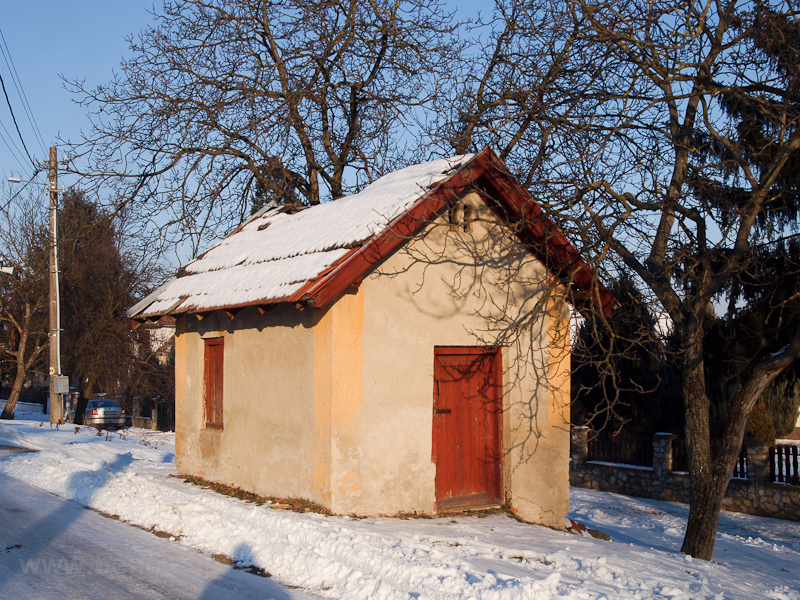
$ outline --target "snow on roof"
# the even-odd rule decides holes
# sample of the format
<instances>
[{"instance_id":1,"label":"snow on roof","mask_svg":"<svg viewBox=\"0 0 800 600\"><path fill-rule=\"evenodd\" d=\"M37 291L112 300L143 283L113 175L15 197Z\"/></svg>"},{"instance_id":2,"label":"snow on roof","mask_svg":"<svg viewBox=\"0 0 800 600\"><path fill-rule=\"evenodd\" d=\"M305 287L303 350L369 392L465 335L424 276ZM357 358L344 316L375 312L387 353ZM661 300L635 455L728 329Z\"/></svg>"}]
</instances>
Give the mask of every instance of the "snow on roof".
<instances>
[{"instance_id":1,"label":"snow on roof","mask_svg":"<svg viewBox=\"0 0 800 600\"><path fill-rule=\"evenodd\" d=\"M381 177L359 193L292 213L280 207L269 209L257 215L186 266L184 275L171 281L129 311L129 317L144 318L149 316L190 312L200 312L259 303L273 303L289 297L334 266L353 250L383 231L410 208L432 187L444 181L474 157L470 154L428 162L408 167Z\"/></svg>"}]
</instances>

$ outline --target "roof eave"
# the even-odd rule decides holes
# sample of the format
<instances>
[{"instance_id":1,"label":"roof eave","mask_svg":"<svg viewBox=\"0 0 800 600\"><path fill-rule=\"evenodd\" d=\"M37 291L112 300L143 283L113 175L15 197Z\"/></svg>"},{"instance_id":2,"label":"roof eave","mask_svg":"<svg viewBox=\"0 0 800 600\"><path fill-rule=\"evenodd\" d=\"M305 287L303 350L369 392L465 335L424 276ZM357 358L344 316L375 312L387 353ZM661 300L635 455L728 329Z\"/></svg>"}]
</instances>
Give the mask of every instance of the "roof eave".
<instances>
[{"instance_id":1,"label":"roof eave","mask_svg":"<svg viewBox=\"0 0 800 600\"><path fill-rule=\"evenodd\" d=\"M184 314L205 314L219 310L238 310L251 306L265 306L282 303L301 302L317 307L325 307L334 301L355 282L361 281L372 268L418 232L468 190L474 189L493 200L490 204L502 220L514 219L524 225L516 232L520 239L538 258L572 290L572 299L577 309L582 311L597 306L608 316L613 310L617 301L558 228L547 216L532 196L510 173L503 162L490 148L486 148L457 167L452 174L431 187L406 211L393 220L383 231L356 247L294 293L280 298L262 299L240 304L211 307L184 305L181 299L163 312L147 314L145 309L153 303L164 285L133 307L128 314L134 320L149 320L155 317L169 315L175 317Z\"/></svg>"}]
</instances>

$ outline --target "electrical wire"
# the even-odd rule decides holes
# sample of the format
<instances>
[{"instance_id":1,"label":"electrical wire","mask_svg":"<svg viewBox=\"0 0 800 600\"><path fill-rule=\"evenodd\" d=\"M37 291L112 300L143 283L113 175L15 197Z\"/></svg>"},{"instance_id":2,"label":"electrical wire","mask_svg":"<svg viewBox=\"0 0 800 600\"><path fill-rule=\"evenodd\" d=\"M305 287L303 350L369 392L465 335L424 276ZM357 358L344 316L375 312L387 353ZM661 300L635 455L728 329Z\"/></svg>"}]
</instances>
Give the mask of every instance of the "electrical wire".
<instances>
[{"instance_id":1,"label":"electrical wire","mask_svg":"<svg viewBox=\"0 0 800 600\"><path fill-rule=\"evenodd\" d=\"M46 154L45 144L31 107L12 58L10 50L7 45L2 29L0 29L0 41L2 41L2 46L0 46L0 50L12 76L12 80L17 90L18 95L22 103L32 129L36 137L42 152Z\"/></svg>"},{"instance_id":2,"label":"electrical wire","mask_svg":"<svg viewBox=\"0 0 800 600\"><path fill-rule=\"evenodd\" d=\"M6 201L4 202L2 207L2 211L7 211L12 202L30 185L31 185L31 181L27 181L19 188L17 192ZM34 178L38 173L39 171L34 172Z\"/></svg>"},{"instance_id":3,"label":"electrical wire","mask_svg":"<svg viewBox=\"0 0 800 600\"><path fill-rule=\"evenodd\" d=\"M7 92L5 84L1 73L0 76L0 84L2 88L5 98L18 134L21 141L26 154L31 163L34 168L38 168L34 160L31 156L26 145L21 132L9 98Z\"/></svg>"},{"instance_id":4,"label":"electrical wire","mask_svg":"<svg viewBox=\"0 0 800 600\"><path fill-rule=\"evenodd\" d=\"M25 171L27 167L24 164L24 158L17 145L13 142L13 136L8 131L2 121L0 121L0 126L5 132L5 136L1 130L0 133L0 138L8 149L13 157L19 165L22 171Z\"/></svg>"}]
</instances>

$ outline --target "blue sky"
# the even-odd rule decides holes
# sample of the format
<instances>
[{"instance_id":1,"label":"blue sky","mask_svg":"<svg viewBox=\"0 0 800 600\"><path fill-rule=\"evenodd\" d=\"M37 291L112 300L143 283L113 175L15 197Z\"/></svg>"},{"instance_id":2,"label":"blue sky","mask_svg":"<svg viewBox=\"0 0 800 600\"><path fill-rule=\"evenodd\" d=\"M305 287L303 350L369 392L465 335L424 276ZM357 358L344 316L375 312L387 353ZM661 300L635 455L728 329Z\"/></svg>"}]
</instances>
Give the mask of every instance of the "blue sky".
<instances>
[{"instance_id":1,"label":"blue sky","mask_svg":"<svg viewBox=\"0 0 800 600\"><path fill-rule=\"evenodd\" d=\"M82 79L92 86L107 82L128 50L125 37L144 28L152 19L148 13L153 4L152 0L72 0L68 2L48 0L6 0L3 4L0 28L41 136L41 143L29 120L12 79L11 69L0 55L0 70L24 140L32 157L37 161L46 159L51 145L57 145L57 138L78 139L80 131L88 126L85 109L75 104L72 97L64 88L60 75L70 78ZM0 167L3 183L9 175L29 179L34 169L23 150L5 99L0 96ZM468 17L479 9L488 11L493 3L477 0L449 1ZM58 182L68 186L77 182L66 175ZM44 174L38 177L44 182Z\"/></svg>"},{"instance_id":2,"label":"blue sky","mask_svg":"<svg viewBox=\"0 0 800 600\"><path fill-rule=\"evenodd\" d=\"M75 139L86 124L85 110L75 104L70 94L64 89L60 75L82 79L96 85L107 81L127 50L125 35L139 30L149 22L148 8L153 3L134 0L72 0L68 2L55 2L50 0L4 1L0 27L42 139L40 144L26 113L6 61L0 56L0 71L24 140L32 157L37 160L46 160L50 145L56 145L58 135ZM32 173L32 167L24 153L5 99L0 96L0 167L4 180L11 175L28 179ZM19 152L12 153L7 144L12 140ZM63 184L75 183L67 178Z\"/></svg>"}]
</instances>

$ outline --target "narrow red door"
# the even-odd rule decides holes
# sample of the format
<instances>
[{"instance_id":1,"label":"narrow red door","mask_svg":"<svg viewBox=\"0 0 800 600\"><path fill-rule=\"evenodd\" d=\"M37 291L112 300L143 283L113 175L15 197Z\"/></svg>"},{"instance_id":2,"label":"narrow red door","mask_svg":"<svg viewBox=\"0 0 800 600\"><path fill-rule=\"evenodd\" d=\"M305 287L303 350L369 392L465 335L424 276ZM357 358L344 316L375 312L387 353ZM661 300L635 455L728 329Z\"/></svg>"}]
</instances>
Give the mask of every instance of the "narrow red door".
<instances>
[{"instance_id":1,"label":"narrow red door","mask_svg":"<svg viewBox=\"0 0 800 600\"><path fill-rule=\"evenodd\" d=\"M434 359L434 397L433 448L436 467L436 494L438 507L466 506L501 503L501 438L500 434L501 416L501 362L499 349L467 347L436 347Z\"/></svg>"},{"instance_id":2,"label":"narrow red door","mask_svg":"<svg viewBox=\"0 0 800 600\"><path fill-rule=\"evenodd\" d=\"M205 339L204 361L205 365L205 388L204 392L205 398L205 428L219 429L223 428L223 369L224 347L224 338Z\"/></svg>"}]
</instances>

